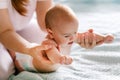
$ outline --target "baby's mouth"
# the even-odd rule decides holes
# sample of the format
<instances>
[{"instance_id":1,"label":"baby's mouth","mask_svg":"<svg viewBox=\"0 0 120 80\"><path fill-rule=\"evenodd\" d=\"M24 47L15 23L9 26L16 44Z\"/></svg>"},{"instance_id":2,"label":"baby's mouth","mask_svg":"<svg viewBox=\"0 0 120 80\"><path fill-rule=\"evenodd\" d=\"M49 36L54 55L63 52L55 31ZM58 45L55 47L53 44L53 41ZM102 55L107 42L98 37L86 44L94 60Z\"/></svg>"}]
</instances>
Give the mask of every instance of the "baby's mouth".
<instances>
[{"instance_id":1,"label":"baby's mouth","mask_svg":"<svg viewBox=\"0 0 120 80\"><path fill-rule=\"evenodd\" d=\"M73 40L72 42L69 42L68 45L72 45L73 44Z\"/></svg>"}]
</instances>

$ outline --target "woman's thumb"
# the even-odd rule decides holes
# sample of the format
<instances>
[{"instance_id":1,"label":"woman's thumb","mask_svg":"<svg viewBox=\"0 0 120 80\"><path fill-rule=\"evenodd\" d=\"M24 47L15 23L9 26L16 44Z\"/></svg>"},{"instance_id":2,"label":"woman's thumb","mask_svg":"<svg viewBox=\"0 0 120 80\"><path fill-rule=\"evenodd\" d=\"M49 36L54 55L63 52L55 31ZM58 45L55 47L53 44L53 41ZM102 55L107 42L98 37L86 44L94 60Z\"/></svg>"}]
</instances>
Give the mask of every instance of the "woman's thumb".
<instances>
[{"instance_id":1,"label":"woman's thumb","mask_svg":"<svg viewBox=\"0 0 120 80\"><path fill-rule=\"evenodd\" d=\"M93 29L89 29L88 32L93 33Z\"/></svg>"},{"instance_id":2,"label":"woman's thumb","mask_svg":"<svg viewBox=\"0 0 120 80\"><path fill-rule=\"evenodd\" d=\"M37 48L40 50L47 50L53 47L50 45L42 45Z\"/></svg>"}]
</instances>

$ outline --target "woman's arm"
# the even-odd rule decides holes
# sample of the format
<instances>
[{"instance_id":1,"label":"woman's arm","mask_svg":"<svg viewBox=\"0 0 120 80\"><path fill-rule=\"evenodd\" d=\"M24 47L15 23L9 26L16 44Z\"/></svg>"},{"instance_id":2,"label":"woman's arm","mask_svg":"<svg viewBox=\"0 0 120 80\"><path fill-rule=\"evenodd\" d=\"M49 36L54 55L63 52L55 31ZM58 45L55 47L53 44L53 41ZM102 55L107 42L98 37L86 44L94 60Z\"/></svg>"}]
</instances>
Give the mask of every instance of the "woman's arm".
<instances>
[{"instance_id":1,"label":"woman's arm","mask_svg":"<svg viewBox=\"0 0 120 80\"><path fill-rule=\"evenodd\" d=\"M46 31L45 24L45 16L47 11L51 6L52 8L53 2L52 4L53 0L44 0L42 1L38 1L37 4L36 10L37 20L40 27L43 31Z\"/></svg>"},{"instance_id":2,"label":"woman's arm","mask_svg":"<svg viewBox=\"0 0 120 80\"><path fill-rule=\"evenodd\" d=\"M28 53L28 48L27 50L28 45L29 45L31 44L16 33L10 20L9 13L8 15L8 10L6 9L0 9L0 41L6 48L11 49L15 51L21 52L24 53Z\"/></svg>"},{"instance_id":3,"label":"woman's arm","mask_svg":"<svg viewBox=\"0 0 120 80\"><path fill-rule=\"evenodd\" d=\"M42 44L44 45L34 44L29 42L23 38L18 34L16 33L11 22L9 17L8 10L6 9L0 9L0 41L7 49L22 53L32 55L30 56L38 58L37 56L40 51L42 50L46 50L52 47L52 46L51 42L47 42L50 44L44 44L46 45Z\"/></svg>"}]
</instances>

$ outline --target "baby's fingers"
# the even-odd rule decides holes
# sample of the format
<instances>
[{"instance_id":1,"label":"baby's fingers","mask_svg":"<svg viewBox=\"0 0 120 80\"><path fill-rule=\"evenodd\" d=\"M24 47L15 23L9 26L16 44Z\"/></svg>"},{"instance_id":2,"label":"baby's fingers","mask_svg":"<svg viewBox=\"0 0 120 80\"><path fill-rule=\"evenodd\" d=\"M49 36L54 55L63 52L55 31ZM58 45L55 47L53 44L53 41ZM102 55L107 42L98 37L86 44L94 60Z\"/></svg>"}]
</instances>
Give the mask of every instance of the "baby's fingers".
<instances>
[{"instance_id":1,"label":"baby's fingers","mask_svg":"<svg viewBox=\"0 0 120 80\"><path fill-rule=\"evenodd\" d=\"M71 57L67 56L66 65L68 65L72 63L73 61L73 59Z\"/></svg>"},{"instance_id":2,"label":"baby's fingers","mask_svg":"<svg viewBox=\"0 0 120 80\"><path fill-rule=\"evenodd\" d=\"M68 65L72 63L73 59L71 57L67 56L62 56L60 62L62 64Z\"/></svg>"},{"instance_id":3,"label":"baby's fingers","mask_svg":"<svg viewBox=\"0 0 120 80\"><path fill-rule=\"evenodd\" d=\"M114 38L114 36L110 34L106 36L104 41L105 43L109 43L113 42Z\"/></svg>"}]
</instances>

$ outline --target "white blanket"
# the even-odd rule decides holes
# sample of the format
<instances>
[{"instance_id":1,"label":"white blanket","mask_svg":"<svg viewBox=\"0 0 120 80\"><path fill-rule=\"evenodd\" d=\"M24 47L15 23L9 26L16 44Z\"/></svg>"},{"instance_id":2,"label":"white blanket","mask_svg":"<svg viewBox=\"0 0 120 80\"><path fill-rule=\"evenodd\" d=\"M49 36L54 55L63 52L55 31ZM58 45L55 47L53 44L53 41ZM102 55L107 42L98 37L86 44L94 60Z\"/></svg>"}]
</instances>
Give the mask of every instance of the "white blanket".
<instances>
[{"instance_id":1,"label":"white blanket","mask_svg":"<svg viewBox=\"0 0 120 80\"><path fill-rule=\"evenodd\" d=\"M71 56L73 57L74 61L71 65L67 66L63 66L59 68L56 72L48 73L33 73L25 71L15 76L13 75L10 80L120 80L120 43L120 27L119 29L120 23L120 13L105 13L107 14L99 13L82 13L78 15L78 16L80 23L79 31L84 31L90 28L92 28L97 32L104 34L108 33L112 33L115 37L115 39L113 43L111 44L106 44L96 47L95 48L91 50L87 50L82 48L76 44L73 45L71 52Z\"/></svg>"}]
</instances>

